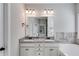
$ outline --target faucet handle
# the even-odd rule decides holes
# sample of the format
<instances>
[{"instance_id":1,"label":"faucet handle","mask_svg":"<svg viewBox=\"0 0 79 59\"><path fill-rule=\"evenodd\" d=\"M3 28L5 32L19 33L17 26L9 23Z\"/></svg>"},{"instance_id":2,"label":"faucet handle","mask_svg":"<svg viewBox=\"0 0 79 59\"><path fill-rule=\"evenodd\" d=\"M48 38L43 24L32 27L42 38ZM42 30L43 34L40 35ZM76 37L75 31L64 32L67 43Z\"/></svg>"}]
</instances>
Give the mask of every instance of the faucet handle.
<instances>
[{"instance_id":1,"label":"faucet handle","mask_svg":"<svg viewBox=\"0 0 79 59\"><path fill-rule=\"evenodd\" d=\"M1 46L0 51L4 51L5 49L6 48L2 47Z\"/></svg>"}]
</instances>

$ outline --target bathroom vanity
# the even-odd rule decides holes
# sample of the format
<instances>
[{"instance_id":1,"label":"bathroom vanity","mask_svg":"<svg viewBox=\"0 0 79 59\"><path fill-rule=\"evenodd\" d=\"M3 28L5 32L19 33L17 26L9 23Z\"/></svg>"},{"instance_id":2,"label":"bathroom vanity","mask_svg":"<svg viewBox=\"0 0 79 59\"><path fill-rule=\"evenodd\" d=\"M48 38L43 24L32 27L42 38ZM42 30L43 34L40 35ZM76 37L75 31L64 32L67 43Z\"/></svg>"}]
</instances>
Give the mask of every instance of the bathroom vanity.
<instances>
[{"instance_id":1,"label":"bathroom vanity","mask_svg":"<svg viewBox=\"0 0 79 59\"><path fill-rule=\"evenodd\" d=\"M20 55L23 56L57 56L58 54L58 44L55 43L54 40L46 40L43 38L44 39L40 38L41 39L36 39L28 40L29 39L24 40L26 39L22 40L24 39L20 40L20 47L19 45L20 49Z\"/></svg>"},{"instance_id":2,"label":"bathroom vanity","mask_svg":"<svg viewBox=\"0 0 79 59\"><path fill-rule=\"evenodd\" d=\"M64 53L60 52L62 51L58 49L61 49L59 47L61 46L59 45L66 44L65 42L61 43L54 40L53 39L55 38L51 37L50 39L46 38L41 37L43 38L39 37L41 38L35 37L31 37L29 38L28 37L20 39L19 44L20 42L19 47L19 55L22 56L64 56Z\"/></svg>"}]
</instances>

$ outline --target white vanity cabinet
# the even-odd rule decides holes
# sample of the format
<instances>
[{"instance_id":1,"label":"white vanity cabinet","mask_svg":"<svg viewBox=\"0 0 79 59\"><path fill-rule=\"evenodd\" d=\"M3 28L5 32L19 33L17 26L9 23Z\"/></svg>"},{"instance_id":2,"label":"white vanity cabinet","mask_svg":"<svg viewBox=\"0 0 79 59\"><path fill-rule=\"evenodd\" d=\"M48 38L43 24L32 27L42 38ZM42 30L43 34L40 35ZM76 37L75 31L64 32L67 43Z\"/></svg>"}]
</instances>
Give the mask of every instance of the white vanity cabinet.
<instances>
[{"instance_id":1,"label":"white vanity cabinet","mask_svg":"<svg viewBox=\"0 0 79 59\"><path fill-rule=\"evenodd\" d=\"M58 55L58 48L57 48L58 47L52 44L52 43L49 43L49 45L47 43L25 43L20 45L20 56L57 56ZM49 46L50 45L50 46Z\"/></svg>"}]
</instances>

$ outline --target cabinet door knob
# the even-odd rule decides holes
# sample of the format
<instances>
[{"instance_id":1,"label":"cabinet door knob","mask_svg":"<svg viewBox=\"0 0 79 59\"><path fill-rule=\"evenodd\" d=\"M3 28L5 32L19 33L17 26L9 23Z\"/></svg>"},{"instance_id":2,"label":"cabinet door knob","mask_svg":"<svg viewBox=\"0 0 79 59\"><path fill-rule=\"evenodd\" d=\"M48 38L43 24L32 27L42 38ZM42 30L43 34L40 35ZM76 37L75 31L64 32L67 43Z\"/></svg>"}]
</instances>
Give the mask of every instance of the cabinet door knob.
<instances>
[{"instance_id":1,"label":"cabinet door knob","mask_svg":"<svg viewBox=\"0 0 79 59\"><path fill-rule=\"evenodd\" d=\"M50 51L53 51L55 49L50 49Z\"/></svg>"},{"instance_id":2,"label":"cabinet door knob","mask_svg":"<svg viewBox=\"0 0 79 59\"><path fill-rule=\"evenodd\" d=\"M40 47L38 50L40 51Z\"/></svg>"},{"instance_id":3,"label":"cabinet door knob","mask_svg":"<svg viewBox=\"0 0 79 59\"><path fill-rule=\"evenodd\" d=\"M30 49L25 49L27 51Z\"/></svg>"},{"instance_id":4,"label":"cabinet door knob","mask_svg":"<svg viewBox=\"0 0 79 59\"><path fill-rule=\"evenodd\" d=\"M40 55L40 54L41 53L37 54Z\"/></svg>"},{"instance_id":5,"label":"cabinet door knob","mask_svg":"<svg viewBox=\"0 0 79 59\"><path fill-rule=\"evenodd\" d=\"M40 43L38 46L40 47Z\"/></svg>"}]
</instances>

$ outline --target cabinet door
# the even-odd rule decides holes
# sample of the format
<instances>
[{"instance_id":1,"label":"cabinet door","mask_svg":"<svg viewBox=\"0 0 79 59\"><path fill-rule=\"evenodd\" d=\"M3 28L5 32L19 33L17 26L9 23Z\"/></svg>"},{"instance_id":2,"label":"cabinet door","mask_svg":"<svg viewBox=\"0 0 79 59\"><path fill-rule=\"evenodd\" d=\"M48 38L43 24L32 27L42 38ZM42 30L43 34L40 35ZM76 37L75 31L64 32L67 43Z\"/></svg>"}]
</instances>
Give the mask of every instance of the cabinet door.
<instances>
[{"instance_id":1,"label":"cabinet door","mask_svg":"<svg viewBox=\"0 0 79 59\"><path fill-rule=\"evenodd\" d=\"M38 56L44 56L44 48L42 47L37 47L39 48L35 48L35 55Z\"/></svg>"},{"instance_id":2,"label":"cabinet door","mask_svg":"<svg viewBox=\"0 0 79 59\"><path fill-rule=\"evenodd\" d=\"M58 51L58 56L65 56L59 49Z\"/></svg>"},{"instance_id":3,"label":"cabinet door","mask_svg":"<svg viewBox=\"0 0 79 59\"><path fill-rule=\"evenodd\" d=\"M35 56L44 56L44 53L40 51L36 52L35 51Z\"/></svg>"},{"instance_id":4,"label":"cabinet door","mask_svg":"<svg viewBox=\"0 0 79 59\"><path fill-rule=\"evenodd\" d=\"M23 56L34 56L35 55L34 48L29 48L24 47L20 48L20 55Z\"/></svg>"},{"instance_id":5,"label":"cabinet door","mask_svg":"<svg viewBox=\"0 0 79 59\"><path fill-rule=\"evenodd\" d=\"M57 48L47 48L49 47L45 48L45 53L44 51L45 56L57 56Z\"/></svg>"}]
</instances>

